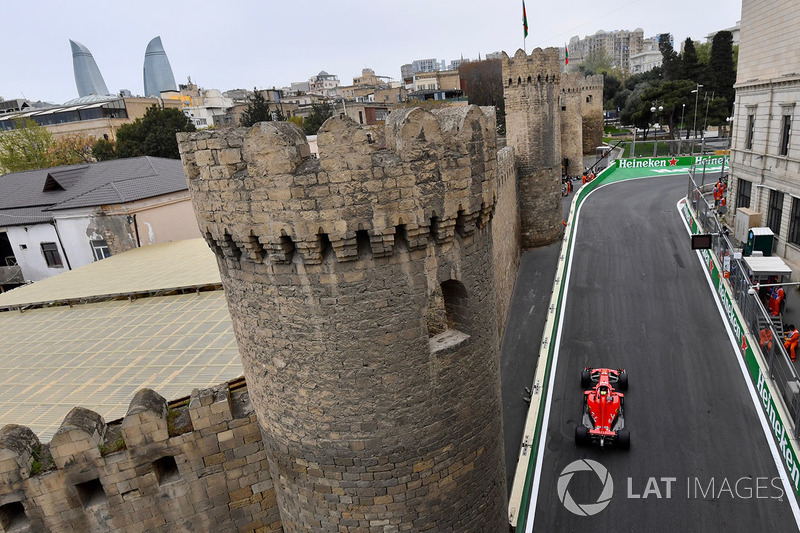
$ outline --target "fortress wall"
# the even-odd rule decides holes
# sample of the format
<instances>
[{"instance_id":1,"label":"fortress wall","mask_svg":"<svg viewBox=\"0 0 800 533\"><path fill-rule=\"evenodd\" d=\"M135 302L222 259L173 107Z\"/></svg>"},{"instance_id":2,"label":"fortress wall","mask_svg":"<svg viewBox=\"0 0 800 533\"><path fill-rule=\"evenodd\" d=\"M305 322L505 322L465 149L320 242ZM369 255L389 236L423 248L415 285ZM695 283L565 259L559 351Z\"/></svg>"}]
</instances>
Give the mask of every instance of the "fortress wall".
<instances>
[{"instance_id":1,"label":"fortress wall","mask_svg":"<svg viewBox=\"0 0 800 533\"><path fill-rule=\"evenodd\" d=\"M264 438L285 531L329 530L361 531L381 524L393 530L436 531L500 530L506 526L506 492L504 474L492 221L497 199L495 126L493 110L470 107L438 110L402 109L388 116L385 150L369 143L365 131L349 118L329 118L318 134L320 159L310 159L304 134L291 123L262 123L250 129L180 134L179 142L198 221L218 259L252 400Z\"/></svg>"},{"instance_id":2,"label":"fortress wall","mask_svg":"<svg viewBox=\"0 0 800 533\"><path fill-rule=\"evenodd\" d=\"M225 385L211 389L194 390L187 406L169 409L165 400L152 390L142 389L136 394L124 419L118 424L107 425L98 413L78 407L69 413L50 443L42 444L26 426L6 425L0 432L0 526L5 531L94 531L113 532L236 531L281 531L274 486L267 467L265 450L246 389L231 390Z\"/></svg>"},{"instance_id":3,"label":"fortress wall","mask_svg":"<svg viewBox=\"0 0 800 533\"><path fill-rule=\"evenodd\" d=\"M497 203L492 224L493 258L495 277L495 289L497 297L498 338L502 339L518 270L521 252L520 245L520 225L518 205L516 168L513 148L507 147L497 152Z\"/></svg>"}]
</instances>

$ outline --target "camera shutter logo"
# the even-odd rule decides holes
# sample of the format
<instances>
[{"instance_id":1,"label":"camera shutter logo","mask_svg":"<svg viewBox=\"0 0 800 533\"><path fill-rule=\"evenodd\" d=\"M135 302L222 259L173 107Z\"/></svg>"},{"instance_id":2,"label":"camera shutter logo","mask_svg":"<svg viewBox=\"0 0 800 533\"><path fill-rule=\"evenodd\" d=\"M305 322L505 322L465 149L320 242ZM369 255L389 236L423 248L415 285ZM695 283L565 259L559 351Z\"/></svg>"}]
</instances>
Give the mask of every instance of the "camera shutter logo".
<instances>
[{"instance_id":1,"label":"camera shutter logo","mask_svg":"<svg viewBox=\"0 0 800 533\"><path fill-rule=\"evenodd\" d=\"M609 504L613 494L613 479L604 466L597 462L589 459L581 459L573 462L566 466L562 471L557 483L557 490L559 499L568 511L580 516L591 516L599 513ZM570 482L574 474L580 471L592 471L596 474L603 485L602 491L596 503L591 503L579 504L574 501L567 489Z\"/></svg>"}]
</instances>

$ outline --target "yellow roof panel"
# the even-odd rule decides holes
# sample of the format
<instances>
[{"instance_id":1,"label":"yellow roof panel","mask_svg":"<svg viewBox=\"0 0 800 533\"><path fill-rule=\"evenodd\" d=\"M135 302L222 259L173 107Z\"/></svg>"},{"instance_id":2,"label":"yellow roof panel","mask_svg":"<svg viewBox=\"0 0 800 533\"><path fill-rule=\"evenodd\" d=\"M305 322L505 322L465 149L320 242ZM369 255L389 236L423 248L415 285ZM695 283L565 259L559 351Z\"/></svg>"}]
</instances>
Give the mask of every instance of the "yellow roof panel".
<instances>
[{"instance_id":1,"label":"yellow roof panel","mask_svg":"<svg viewBox=\"0 0 800 533\"><path fill-rule=\"evenodd\" d=\"M181 288L220 284L220 277L215 258L203 239L199 238L140 247L7 292L0 295L0 308L5 308L69 300L90 299L105 296L152 292Z\"/></svg>"},{"instance_id":2,"label":"yellow roof panel","mask_svg":"<svg viewBox=\"0 0 800 533\"><path fill-rule=\"evenodd\" d=\"M44 442L51 438L71 408L78 405L96 411L108 421L124 416L135 392L142 387L152 388L168 400L190 395L193 388L209 387L241 376L243 372L223 290L198 293L95 303L0 313L0 426L11 423L29 426Z\"/></svg>"}]
</instances>

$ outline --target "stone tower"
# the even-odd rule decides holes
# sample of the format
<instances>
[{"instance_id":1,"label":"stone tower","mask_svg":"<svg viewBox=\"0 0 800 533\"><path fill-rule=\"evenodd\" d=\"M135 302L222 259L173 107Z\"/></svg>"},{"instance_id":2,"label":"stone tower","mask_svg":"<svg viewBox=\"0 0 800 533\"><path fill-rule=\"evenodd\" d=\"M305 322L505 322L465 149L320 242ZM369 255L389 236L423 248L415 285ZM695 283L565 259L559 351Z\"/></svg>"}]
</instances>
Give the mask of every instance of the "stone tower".
<instances>
[{"instance_id":1,"label":"stone tower","mask_svg":"<svg viewBox=\"0 0 800 533\"><path fill-rule=\"evenodd\" d=\"M602 140L604 129L603 102L603 95L604 79L602 75L594 75L586 76L583 80L581 96L581 106L583 141L583 152L588 155L594 153L596 148L602 144Z\"/></svg>"},{"instance_id":2,"label":"stone tower","mask_svg":"<svg viewBox=\"0 0 800 533\"><path fill-rule=\"evenodd\" d=\"M561 81L559 102L561 113L561 138L562 160L565 164L565 170L569 176L579 176L583 171L583 156L594 155L596 148L602 144L603 126L603 75L584 76L580 72L561 74Z\"/></svg>"},{"instance_id":3,"label":"stone tower","mask_svg":"<svg viewBox=\"0 0 800 533\"><path fill-rule=\"evenodd\" d=\"M579 73L561 74L561 82L559 98L561 129L561 139L562 159L565 171L568 176L580 176L584 170L583 159L584 152L583 139L583 122L581 114L583 81L585 77Z\"/></svg>"},{"instance_id":4,"label":"stone tower","mask_svg":"<svg viewBox=\"0 0 800 533\"><path fill-rule=\"evenodd\" d=\"M529 248L549 244L559 239L563 232L561 206L561 132L559 99L560 85L560 62L558 48L549 48L544 50L537 48L528 56L521 48L511 59L503 52L502 64L506 117L507 143L515 148L517 163L522 247Z\"/></svg>"},{"instance_id":5,"label":"stone tower","mask_svg":"<svg viewBox=\"0 0 800 533\"><path fill-rule=\"evenodd\" d=\"M330 118L318 133L319 159L312 159L303 132L291 123L266 121L251 128L179 134L180 149L199 226L217 257L251 398L262 431L284 531L479 531L507 530L505 481L491 225L496 196L495 111L472 106L430 112L419 109L393 111L386 123L386 148L379 148L355 122L346 118Z\"/></svg>"}]
</instances>

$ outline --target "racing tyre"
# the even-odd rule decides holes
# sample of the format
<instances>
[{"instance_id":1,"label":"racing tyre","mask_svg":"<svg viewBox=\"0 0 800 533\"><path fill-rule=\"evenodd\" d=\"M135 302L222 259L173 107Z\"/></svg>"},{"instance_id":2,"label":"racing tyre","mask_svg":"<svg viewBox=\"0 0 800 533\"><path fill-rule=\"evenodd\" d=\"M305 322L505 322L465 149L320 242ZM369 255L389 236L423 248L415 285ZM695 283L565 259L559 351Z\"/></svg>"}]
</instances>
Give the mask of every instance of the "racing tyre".
<instances>
[{"instance_id":1,"label":"racing tyre","mask_svg":"<svg viewBox=\"0 0 800 533\"><path fill-rule=\"evenodd\" d=\"M625 391L628 389L628 377L627 372L624 371L619 373L618 380L618 385L620 390Z\"/></svg>"},{"instance_id":2,"label":"racing tyre","mask_svg":"<svg viewBox=\"0 0 800 533\"><path fill-rule=\"evenodd\" d=\"M617 434L617 444L620 449L626 450L630 449L630 432L626 429L621 429Z\"/></svg>"},{"instance_id":3,"label":"racing tyre","mask_svg":"<svg viewBox=\"0 0 800 533\"><path fill-rule=\"evenodd\" d=\"M576 426L575 437L576 444L579 446L586 446L589 442L589 432L587 428L579 425L580 426Z\"/></svg>"},{"instance_id":4,"label":"racing tyre","mask_svg":"<svg viewBox=\"0 0 800 533\"><path fill-rule=\"evenodd\" d=\"M587 389L591 387L592 383L591 376L591 372L588 370L583 370L581 373L581 385L583 389Z\"/></svg>"}]
</instances>

